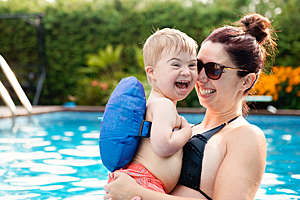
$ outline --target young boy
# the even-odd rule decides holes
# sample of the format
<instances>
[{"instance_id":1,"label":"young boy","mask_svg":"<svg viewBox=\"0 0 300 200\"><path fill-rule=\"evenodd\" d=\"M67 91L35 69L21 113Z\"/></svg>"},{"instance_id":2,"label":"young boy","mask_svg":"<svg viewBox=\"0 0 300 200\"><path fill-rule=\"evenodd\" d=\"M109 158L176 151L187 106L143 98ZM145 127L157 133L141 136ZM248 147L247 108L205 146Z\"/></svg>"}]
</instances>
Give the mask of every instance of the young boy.
<instances>
[{"instance_id":1,"label":"young boy","mask_svg":"<svg viewBox=\"0 0 300 200\"><path fill-rule=\"evenodd\" d=\"M132 162L123 169L116 171L124 172L135 178L136 181L143 186L159 192L168 193L174 188L178 181L181 169L182 155L182 148L186 142L190 139L192 133L191 128L187 121L178 115L176 108L177 101L184 99L192 90L197 78L197 63L196 59L197 49L197 45L195 41L184 33L174 29L166 28L156 32L147 39L144 45L143 51L145 70L148 81L152 88L149 98L147 100L147 108L145 120L152 122L150 137L141 139L140 145ZM113 180L113 174L111 174L109 182Z\"/></svg>"}]
</instances>

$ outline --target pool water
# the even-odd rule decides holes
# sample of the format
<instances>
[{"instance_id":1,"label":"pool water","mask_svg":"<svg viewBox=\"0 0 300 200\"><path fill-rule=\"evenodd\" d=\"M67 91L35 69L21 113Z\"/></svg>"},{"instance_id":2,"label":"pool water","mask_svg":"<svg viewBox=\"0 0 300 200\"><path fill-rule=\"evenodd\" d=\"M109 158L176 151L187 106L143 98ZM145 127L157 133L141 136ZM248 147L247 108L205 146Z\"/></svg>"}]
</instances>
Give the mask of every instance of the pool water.
<instances>
[{"instance_id":1,"label":"pool water","mask_svg":"<svg viewBox=\"0 0 300 200\"><path fill-rule=\"evenodd\" d=\"M103 187L106 183L108 171L101 163L98 145L100 122L98 117L102 117L102 113L75 112L58 112L27 117L18 117L14 120L10 119L0 119L0 199L12 200L17 199L41 199L54 200L58 199L77 200L102 199L104 192ZM268 145L267 166L261 186L256 196L256 200L275 199L281 200L290 199L300 199L300 121L300 117L292 116L252 116L248 116L248 120L262 128L266 135ZM189 114L183 114L190 123L197 123L202 120L203 115Z\"/></svg>"}]
</instances>

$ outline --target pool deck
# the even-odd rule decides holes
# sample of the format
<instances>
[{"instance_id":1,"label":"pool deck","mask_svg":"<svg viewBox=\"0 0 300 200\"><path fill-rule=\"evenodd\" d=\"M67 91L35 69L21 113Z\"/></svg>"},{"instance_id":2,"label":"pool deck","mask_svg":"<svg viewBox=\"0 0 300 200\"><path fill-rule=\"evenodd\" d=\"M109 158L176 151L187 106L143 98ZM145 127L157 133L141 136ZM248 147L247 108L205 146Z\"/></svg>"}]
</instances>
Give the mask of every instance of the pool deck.
<instances>
[{"instance_id":1,"label":"pool deck","mask_svg":"<svg viewBox=\"0 0 300 200\"><path fill-rule=\"evenodd\" d=\"M76 111L89 112L103 112L105 108L106 107L100 106L78 106L74 107L54 106L33 106L32 114L34 115L39 114L53 112L68 111L72 112ZM249 115L289 115L300 116L300 110L278 110L274 113L267 110L250 110ZM178 108L178 112L183 113L204 113L206 109L200 108ZM5 118L12 117L12 114L7 106L0 106L0 118ZM29 115L27 111L22 107L17 105L16 116L24 116Z\"/></svg>"}]
</instances>

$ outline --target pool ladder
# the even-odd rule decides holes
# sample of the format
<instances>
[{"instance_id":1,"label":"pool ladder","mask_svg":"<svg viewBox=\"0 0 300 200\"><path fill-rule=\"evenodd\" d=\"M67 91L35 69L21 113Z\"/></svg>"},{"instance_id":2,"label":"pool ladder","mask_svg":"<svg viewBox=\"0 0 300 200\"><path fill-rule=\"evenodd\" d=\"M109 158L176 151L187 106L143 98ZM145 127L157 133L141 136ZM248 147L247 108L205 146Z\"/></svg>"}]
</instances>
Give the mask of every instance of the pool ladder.
<instances>
[{"instance_id":1,"label":"pool ladder","mask_svg":"<svg viewBox=\"0 0 300 200\"><path fill-rule=\"evenodd\" d=\"M26 95L23 90L18 81L15 75L3 57L0 54L0 65L6 77L12 86L18 97L20 101L29 114L32 112L32 106ZM0 80L0 94L3 100L10 110L13 116L17 115L16 114L16 107L6 88L4 86Z\"/></svg>"}]
</instances>

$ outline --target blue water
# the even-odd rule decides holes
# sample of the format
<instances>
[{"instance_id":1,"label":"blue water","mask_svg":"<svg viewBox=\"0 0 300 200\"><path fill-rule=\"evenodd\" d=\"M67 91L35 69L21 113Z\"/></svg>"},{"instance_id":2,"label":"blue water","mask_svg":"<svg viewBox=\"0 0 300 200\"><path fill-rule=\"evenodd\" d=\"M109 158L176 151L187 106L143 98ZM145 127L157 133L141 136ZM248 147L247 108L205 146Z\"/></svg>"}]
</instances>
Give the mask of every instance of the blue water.
<instances>
[{"instance_id":1,"label":"blue water","mask_svg":"<svg viewBox=\"0 0 300 200\"><path fill-rule=\"evenodd\" d=\"M101 164L101 160L99 156L98 140L99 134L100 122L97 118L102 116L102 113L70 112L59 112L47 114L37 115L29 117L19 117L14 120L10 119L0 119L0 199L6 199L10 200L19 199L39 199L56 200L60 199L75 200L87 200L102 199L104 192L103 187L106 182L107 176L107 171ZM263 129L266 135L268 146L267 165L261 186L256 196L257 200L273 199L277 200L294 199L300 199L300 117L284 116L249 116L247 120ZM184 114L185 118L191 123L197 123L202 120L203 115L188 114Z\"/></svg>"}]
</instances>

